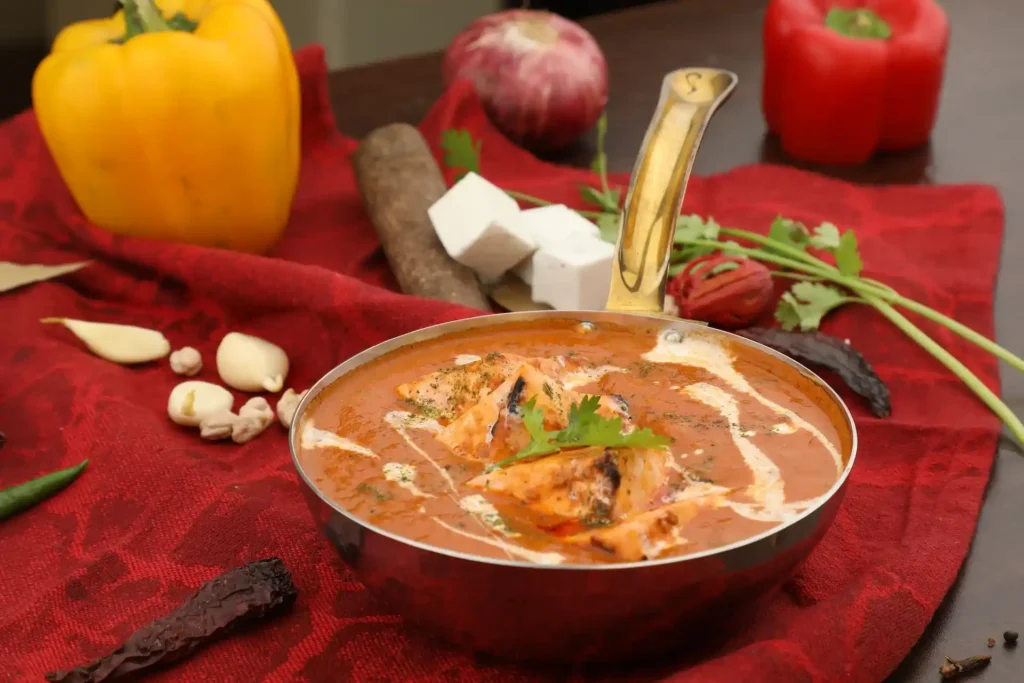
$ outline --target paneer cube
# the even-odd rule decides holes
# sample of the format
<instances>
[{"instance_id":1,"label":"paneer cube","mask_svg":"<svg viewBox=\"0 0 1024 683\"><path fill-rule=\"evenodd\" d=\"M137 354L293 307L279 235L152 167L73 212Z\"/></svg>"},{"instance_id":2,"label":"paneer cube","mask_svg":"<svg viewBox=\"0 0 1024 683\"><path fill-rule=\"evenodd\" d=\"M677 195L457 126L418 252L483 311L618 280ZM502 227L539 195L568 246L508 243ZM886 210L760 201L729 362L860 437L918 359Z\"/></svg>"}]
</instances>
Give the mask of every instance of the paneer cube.
<instances>
[{"instance_id":1,"label":"paneer cube","mask_svg":"<svg viewBox=\"0 0 1024 683\"><path fill-rule=\"evenodd\" d=\"M558 310L602 310L606 303L610 287L615 246L596 238L573 239L546 245L537 251L532 261L532 298L535 302L547 304Z\"/></svg>"},{"instance_id":2,"label":"paneer cube","mask_svg":"<svg viewBox=\"0 0 1024 683\"><path fill-rule=\"evenodd\" d=\"M574 239L583 240L591 238L600 238L600 231L597 226L566 206L559 204L528 209L520 212L509 225L513 231L534 241L541 251L546 245L555 244L561 241ZM533 260L537 252L523 260L512 269L516 276L528 284L532 284Z\"/></svg>"},{"instance_id":3,"label":"paneer cube","mask_svg":"<svg viewBox=\"0 0 1024 683\"><path fill-rule=\"evenodd\" d=\"M440 241L448 254L455 260L474 270L483 281L492 282L536 250L536 244L528 234L513 230L509 226L520 212L518 204L502 190L475 173L469 172L428 209L428 214Z\"/></svg>"}]
</instances>

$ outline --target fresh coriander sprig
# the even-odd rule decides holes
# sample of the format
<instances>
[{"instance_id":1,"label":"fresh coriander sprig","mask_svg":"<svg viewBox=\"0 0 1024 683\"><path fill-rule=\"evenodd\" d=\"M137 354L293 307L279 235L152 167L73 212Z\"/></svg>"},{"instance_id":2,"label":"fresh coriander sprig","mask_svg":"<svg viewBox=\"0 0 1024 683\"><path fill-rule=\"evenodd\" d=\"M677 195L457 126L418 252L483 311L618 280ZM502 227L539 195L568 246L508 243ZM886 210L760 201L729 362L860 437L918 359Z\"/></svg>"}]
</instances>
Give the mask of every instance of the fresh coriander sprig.
<instances>
[{"instance_id":1,"label":"fresh coriander sprig","mask_svg":"<svg viewBox=\"0 0 1024 683\"><path fill-rule=\"evenodd\" d=\"M441 147L444 152L444 164L450 168L458 170L456 180L460 179L469 172L480 173L480 155L482 147L482 140L476 142L469 131L464 129L444 130L441 135Z\"/></svg>"},{"instance_id":2,"label":"fresh coriander sprig","mask_svg":"<svg viewBox=\"0 0 1024 683\"><path fill-rule=\"evenodd\" d=\"M880 282L866 278L858 278L858 286L863 290L873 292L882 300L893 305L907 309L943 326L1003 360L1019 371L1024 372L1024 360L996 343L959 322L931 308L899 294L891 287ZM783 253L816 268L840 270L827 262L798 248L773 245ZM773 239L759 234L734 228L717 228L721 234L747 240L762 245L769 246ZM805 274L780 271L779 275L796 279L801 276L830 279L819 274ZM850 235L856 249L854 233L849 230L843 235ZM832 279L839 284L849 287L849 281L839 281ZM857 252L856 257L859 263L860 257ZM734 242L729 245L740 246Z\"/></svg>"},{"instance_id":3,"label":"fresh coriander sprig","mask_svg":"<svg viewBox=\"0 0 1024 683\"><path fill-rule=\"evenodd\" d=\"M883 283L859 277L863 266L853 231L846 231L837 238L828 223L809 233L801 224L779 217L774 223L767 237L746 231L717 227L718 234L737 237L756 243L760 248L745 247L738 244L701 238L681 241L686 246L717 247L722 252L747 256L785 269L783 275L812 279L796 283L782 298L776 311L776 317L785 329L816 330L824 314L845 303L856 302L870 305L928 352L958 377L1004 422L1018 442L1024 443L1024 424L976 375L894 308L904 307L946 327L955 333L1023 371L1024 361L1004 348L951 318L901 295ZM834 265L808 252L807 246L820 248L832 254L836 261ZM833 283L856 295L852 297L825 282Z\"/></svg>"},{"instance_id":4,"label":"fresh coriander sprig","mask_svg":"<svg viewBox=\"0 0 1024 683\"><path fill-rule=\"evenodd\" d=\"M567 426L559 431L547 431L544 426L544 411L536 406L536 396L520 406L523 422L531 439L528 445L517 453L487 467L488 472L506 467L520 461L552 454L564 449L592 446L606 447L661 448L672 442L670 438L656 434L648 428L636 429L628 433L622 433L622 421L621 417L605 418L597 413L601 397L594 395L583 396L579 404L573 403L570 408Z\"/></svg>"}]
</instances>

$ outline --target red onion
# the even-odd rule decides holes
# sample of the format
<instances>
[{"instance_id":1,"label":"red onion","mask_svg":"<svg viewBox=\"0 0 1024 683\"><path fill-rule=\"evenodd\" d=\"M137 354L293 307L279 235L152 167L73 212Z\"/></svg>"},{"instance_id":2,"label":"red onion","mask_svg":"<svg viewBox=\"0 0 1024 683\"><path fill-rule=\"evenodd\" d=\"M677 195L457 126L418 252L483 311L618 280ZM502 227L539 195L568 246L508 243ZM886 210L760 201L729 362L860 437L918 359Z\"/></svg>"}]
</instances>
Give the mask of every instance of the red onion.
<instances>
[{"instance_id":1,"label":"red onion","mask_svg":"<svg viewBox=\"0 0 1024 683\"><path fill-rule=\"evenodd\" d=\"M555 14L537 10L515 9L480 17L456 36L446 51L442 72L445 86L462 77L472 81L489 117L506 136L527 148L553 150L568 145L594 126L607 102L607 67L603 54L593 37L579 25Z\"/></svg>"}]
</instances>

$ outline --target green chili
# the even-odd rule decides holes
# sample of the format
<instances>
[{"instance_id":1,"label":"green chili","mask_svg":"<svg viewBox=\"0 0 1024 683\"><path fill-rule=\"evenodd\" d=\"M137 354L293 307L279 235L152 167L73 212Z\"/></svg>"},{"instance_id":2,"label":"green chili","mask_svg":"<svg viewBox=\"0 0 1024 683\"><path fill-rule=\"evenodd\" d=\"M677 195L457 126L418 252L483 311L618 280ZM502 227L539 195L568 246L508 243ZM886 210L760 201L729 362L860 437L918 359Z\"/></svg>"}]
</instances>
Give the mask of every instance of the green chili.
<instances>
[{"instance_id":1,"label":"green chili","mask_svg":"<svg viewBox=\"0 0 1024 683\"><path fill-rule=\"evenodd\" d=\"M0 521L4 520L37 504L54 495L69 485L77 478L87 465L88 458L79 464L72 467L54 472L24 483L0 490Z\"/></svg>"}]
</instances>

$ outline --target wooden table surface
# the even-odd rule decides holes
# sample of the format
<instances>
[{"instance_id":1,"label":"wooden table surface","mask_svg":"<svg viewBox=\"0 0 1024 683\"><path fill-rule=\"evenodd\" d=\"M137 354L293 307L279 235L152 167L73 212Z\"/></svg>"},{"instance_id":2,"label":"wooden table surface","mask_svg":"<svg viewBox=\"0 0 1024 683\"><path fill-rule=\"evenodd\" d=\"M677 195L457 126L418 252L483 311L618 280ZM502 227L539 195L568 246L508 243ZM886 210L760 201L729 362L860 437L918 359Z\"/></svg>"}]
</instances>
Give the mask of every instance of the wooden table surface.
<instances>
[{"instance_id":1,"label":"wooden table surface","mask_svg":"<svg viewBox=\"0 0 1024 683\"><path fill-rule=\"evenodd\" d=\"M1024 356L1024 311L1019 299L1024 291L1024 269L1014 266L1024 255L1024 150L1020 129L1024 119L1024 50L1019 28L1024 26L1024 0L948 0L944 3L952 24L952 40L939 119L930 147L916 152L883 158L856 169L813 169L835 176L866 183L935 183L986 182L1001 188L1006 207L1006 238L997 295L998 341L1014 353ZM718 113L695 164L697 173L707 174L758 161L790 163L773 139L766 137L759 106L761 70L761 30L766 0L679 0L597 17L584 22L606 53L610 72L608 156L611 170L630 171L655 104L663 74L683 66L708 65L731 69L740 76L740 86L728 105ZM960 578L916 648L892 676L893 681L934 681L944 654L960 657L985 651L984 641L1009 629L1024 631L1024 505L1024 458L1004 441L996 463L973 546ZM439 55L429 55L339 72L331 75L331 89L338 126L344 134L360 138L378 125L396 121L417 123L441 92ZM1024 653L1000 649L981 681L1024 681ZM1017 415L1024 415L1024 376L1003 368L1003 396ZM554 160L586 166L593 154L592 141L586 140Z\"/></svg>"}]
</instances>

